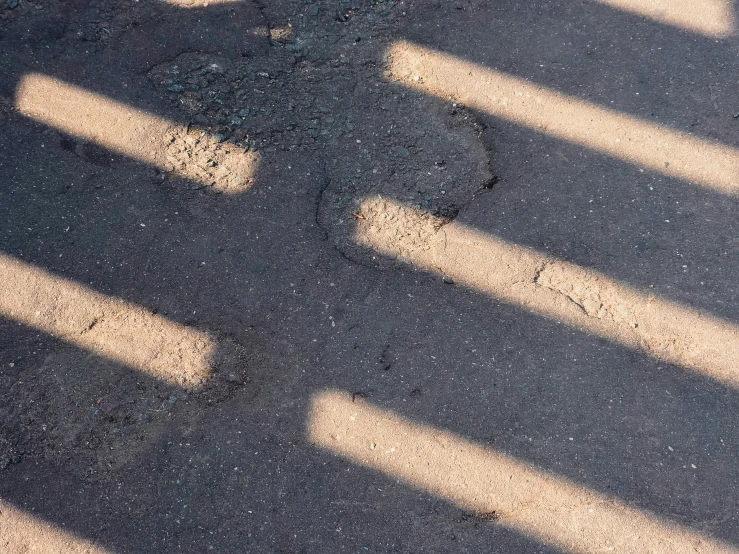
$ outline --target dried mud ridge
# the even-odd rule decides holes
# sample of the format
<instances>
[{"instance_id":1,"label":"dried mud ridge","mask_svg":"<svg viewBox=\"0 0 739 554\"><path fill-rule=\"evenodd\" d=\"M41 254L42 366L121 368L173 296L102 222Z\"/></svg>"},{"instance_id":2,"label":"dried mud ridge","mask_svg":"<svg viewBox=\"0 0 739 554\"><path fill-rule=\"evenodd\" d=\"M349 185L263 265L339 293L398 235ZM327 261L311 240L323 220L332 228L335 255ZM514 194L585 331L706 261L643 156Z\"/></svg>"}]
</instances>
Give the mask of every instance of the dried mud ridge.
<instances>
[{"instance_id":1,"label":"dried mud ridge","mask_svg":"<svg viewBox=\"0 0 739 554\"><path fill-rule=\"evenodd\" d=\"M621 301L617 292L610 286L584 271L578 280L572 280L571 271L562 270L561 264L550 262L542 265L535 273L532 282L536 285L543 287L563 296L580 309L585 316L601 319L609 319L615 323L636 329L638 325L635 315L628 305Z\"/></svg>"}]
</instances>

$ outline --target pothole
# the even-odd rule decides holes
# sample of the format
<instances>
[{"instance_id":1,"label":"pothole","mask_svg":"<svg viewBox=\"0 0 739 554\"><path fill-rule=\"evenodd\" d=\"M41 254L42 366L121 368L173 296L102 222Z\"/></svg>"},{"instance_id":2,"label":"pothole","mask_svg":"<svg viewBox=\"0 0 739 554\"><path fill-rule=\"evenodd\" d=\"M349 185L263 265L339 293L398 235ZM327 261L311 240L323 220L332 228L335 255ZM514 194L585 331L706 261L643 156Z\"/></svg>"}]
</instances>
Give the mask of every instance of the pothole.
<instances>
[{"instance_id":1,"label":"pothole","mask_svg":"<svg viewBox=\"0 0 739 554\"><path fill-rule=\"evenodd\" d=\"M435 100L416 96L402 95L382 106L382 110L400 117L389 117L385 125L375 125L367 128L385 130L387 134L379 137L362 131L359 123L353 137L357 145L351 145L358 154L353 165L328 164L329 185L322 195L318 215L319 221L331 240L344 255L358 262L385 268L398 266L398 257L380 254L367 246L360 236L364 233L392 233L383 240L394 242L397 251L428 248L428 240L440 227L456 218L462 209L477 195L491 189L496 180L490 169L490 157L481 137L483 129L471 111L454 104L440 104ZM387 221L394 221L395 225L387 226Z\"/></svg>"}]
</instances>

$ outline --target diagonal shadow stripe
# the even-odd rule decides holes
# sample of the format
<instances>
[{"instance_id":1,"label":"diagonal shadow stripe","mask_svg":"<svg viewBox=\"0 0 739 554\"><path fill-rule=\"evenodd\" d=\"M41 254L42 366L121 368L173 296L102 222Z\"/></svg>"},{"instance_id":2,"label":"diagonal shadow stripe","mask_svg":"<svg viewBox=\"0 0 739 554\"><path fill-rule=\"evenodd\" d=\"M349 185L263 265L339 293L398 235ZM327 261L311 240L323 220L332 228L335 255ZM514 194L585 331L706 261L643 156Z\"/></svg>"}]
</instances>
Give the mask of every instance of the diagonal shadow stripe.
<instances>
[{"instance_id":1,"label":"diagonal shadow stripe","mask_svg":"<svg viewBox=\"0 0 739 554\"><path fill-rule=\"evenodd\" d=\"M456 222L445 225L428 214L382 197L364 199L355 232L355 240L360 244L424 270L441 273L468 287L554 320L636 350L641 350L658 359L697 371L735 389L739 386L739 326L620 283L598 272L492 236Z\"/></svg>"},{"instance_id":2,"label":"diagonal shadow stripe","mask_svg":"<svg viewBox=\"0 0 739 554\"><path fill-rule=\"evenodd\" d=\"M378 471L444 499L482 519L496 520L499 524L571 553L584 554L603 552L737 553L739 549L646 512L630 507L617 499L596 492L527 464L513 457L482 446L444 430L411 422L390 411L381 409L363 400L353 401L350 393L330 390L313 395L305 432L312 443L364 467Z\"/></svg>"},{"instance_id":3,"label":"diagonal shadow stripe","mask_svg":"<svg viewBox=\"0 0 739 554\"><path fill-rule=\"evenodd\" d=\"M465 105L554 137L607 154L615 158L730 195L739 195L739 149L701 139L569 96L530 82L433 50L404 41L397 41L389 49L389 78L398 80L408 87L445 99L450 98Z\"/></svg>"},{"instance_id":4,"label":"diagonal shadow stripe","mask_svg":"<svg viewBox=\"0 0 739 554\"><path fill-rule=\"evenodd\" d=\"M241 149L229 144L220 144L221 138L211 136L204 131L196 129L190 130L173 122L43 74L30 73L25 75L18 84L15 101L17 109L26 116L76 137L90 141L116 152L166 171L210 185L220 192L231 193L243 192L252 182L260 160L258 153ZM181 165L177 160L185 155L190 163ZM167 155L171 151L175 157Z\"/></svg>"},{"instance_id":5,"label":"diagonal shadow stripe","mask_svg":"<svg viewBox=\"0 0 739 554\"><path fill-rule=\"evenodd\" d=\"M173 6L177 8L183 8L187 9L192 8L205 8L212 5L226 4L235 4L244 1L242 0L161 0L165 3Z\"/></svg>"},{"instance_id":6,"label":"diagonal shadow stripe","mask_svg":"<svg viewBox=\"0 0 739 554\"><path fill-rule=\"evenodd\" d=\"M197 386L210 377L217 344L210 335L173 322L133 304L102 294L9 256L0 254L0 315L37 329L71 344L145 372L157 378L186 387Z\"/></svg>"},{"instance_id":7,"label":"diagonal shadow stripe","mask_svg":"<svg viewBox=\"0 0 739 554\"><path fill-rule=\"evenodd\" d=\"M736 31L734 14L731 0L702 0L698 3L694 0L594 0L611 7L643 16L665 24L674 26L711 37L722 38L728 37Z\"/></svg>"},{"instance_id":8,"label":"diagonal shadow stripe","mask_svg":"<svg viewBox=\"0 0 739 554\"><path fill-rule=\"evenodd\" d=\"M39 519L15 507L7 502L0 500L0 551L4 554L19 554L31 552L35 554L107 554L110 552L88 540L84 539L47 522Z\"/></svg>"}]
</instances>

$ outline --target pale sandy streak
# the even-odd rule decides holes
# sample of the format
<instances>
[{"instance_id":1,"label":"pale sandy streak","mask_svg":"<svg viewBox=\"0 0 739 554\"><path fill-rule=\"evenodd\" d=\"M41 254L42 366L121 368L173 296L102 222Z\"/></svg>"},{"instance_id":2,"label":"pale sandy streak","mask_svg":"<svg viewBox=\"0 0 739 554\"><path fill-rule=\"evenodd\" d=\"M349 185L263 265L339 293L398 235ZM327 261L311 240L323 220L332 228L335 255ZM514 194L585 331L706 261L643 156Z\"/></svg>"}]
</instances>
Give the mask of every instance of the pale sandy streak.
<instances>
[{"instance_id":1,"label":"pale sandy streak","mask_svg":"<svg viewBox=\"0 0 739 554\"><path fill-rule=\"evenodd\" d=\"M23 77L16 90L16 106L21 113L70 134L104 146L114 151L153 165L162 166L162 160L158 149L163 138L172 127L174 123L84 89L45 75L32 73Z\"/></svg>"},{"instance_id":2,"label":"pale sandy streak","mask_svg":"<svg viewBox=\"0 0 739 554\"><path fill-rule=\"evenodd\" d=\"M58 527L48 523L0 499L0 553L5 554L109 554L107 550Z\"/></svg>"},{"instance_id":3,"label":"pale sandy streak","mask_svg":"<svg viewBox=\"0 0 739 554\"><path fill-rule=\"evenodd\" d=\"M446 500L467 511L479 514L496 514L499 524L571 553L589 554L594 552L696 554L736 554L739 549L646 512L629 506L615 498L606 496L524 463L515 458L478 445L449 432L425 425L415 424L389 411L380 409L364 401L353 402L350 394L338 391L326 391L313 396L307 424L307 435L312 442L361 466L379 471Z\"/></svg>"},{"instance_id":4,"label":"pale sandy streak","mask_svg":"<svg viewBox=\"0 0 739 554\"><path fill-rule=\"evenodd\" d=\"M190 137L183 126L52 77L36 73L30 73L23 76L17 88L15 100L16 107L22 114L69 134L100 145L110 150L167 171L173 171L183 177L201 181L225 193L239 193L250 185L256 172L260 158L257 152L246 152L228 143L220 144L205 132ZM210 166L215 163L219 164L215 169L199 167L205 165Z\"/></svg>"},{"instance_id":5,"label":"pale sandy streak","mask_svg":"<svg viewBox=\"0 0 739 554\"><path fill-rule=\"evenodd\" d=\"M361 209L364 219L357 221L354 240L383 254L400 259L416 267L446 275L458 283L548 318L634 349L641 350L658 359L694 370L733 387L739 387L739 326L689 307L625 285L596 271L563 261L536 250L511 243L456 222L441 227L427 214L385 198L373 197L364 200Z\"/></svg>"},{"instance_id":6,"label":"pale sandy streak","mask_svg":"<svg viewBox=\"0 0 739 554\"><path fill-rule=\"evenodd\" d=\"M196 386L212 375L211 367L217 344L209 335L173 322L142 308L119 299L101 294L86 287L6 255L0 255L0 316L19 322L94 353L143 371L157 378L188 387Z\"/></svg>"},{"instance_id":7,"label":"pale sandy streak","mask_svg":"<svg viewBox=\"0 0 739 554\"><path fill-rule=\"evenodd\" d=\"M181 8L206 8L215 5L224 5L241 3L245 0L164 0L165 3Z\"/></svg>"},{"instance_id":8,"label":"pale sandy streak","mask_svg":"<svg viewBox=\"0 0 739 554\"><path fill-rule=\"evenodd\" d=\"M662 23L675 26L711 37L723 38L729 36L735 32L735 16L731 0L595 0L615 8L644 16Z\"/></svg>"},{"instance_id":9,"label":"pale sandy streak","mask_svg":"<svg viewBox=\"0 0 739 554\"><path fill-rule=\"evenodd\" d=\"M404 85L444 99L451 98L462 104L533 129L539 132L595 150L630 163L732 195L739 193L739 149L702 139L627 115L467 61L410 43L400 41L390 47L389 77L399 79Z\"/></svg>"}]
</instances>

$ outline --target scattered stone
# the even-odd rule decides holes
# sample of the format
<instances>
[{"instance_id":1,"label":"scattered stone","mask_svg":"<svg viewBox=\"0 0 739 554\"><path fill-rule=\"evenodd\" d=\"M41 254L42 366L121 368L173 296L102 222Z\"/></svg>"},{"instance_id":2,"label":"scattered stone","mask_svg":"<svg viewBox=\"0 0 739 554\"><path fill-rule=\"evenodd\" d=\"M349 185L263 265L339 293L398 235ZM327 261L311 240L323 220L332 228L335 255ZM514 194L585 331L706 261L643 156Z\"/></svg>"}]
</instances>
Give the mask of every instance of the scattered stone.
<instances>
[{"instance_id":1,"label":"scattered stone","mask_svg":"<svg viewBox=\"0 0 739 554\"><path fill-rule=\"evenodd\" d=\"M202 127L190 125L187 130L181 129L174 131L166 148L166 169L176 175L193 180L195 189L206 188L215 192L234 192L248 188L252 182L258 157L242 146L225 142L225 135L218 133L212 135L205 133Z\"/></svg>"},{"instance_id":2,"label":"scattered stone","mask_svg":"<svg viewBox=\"0 0 739 554\"><path fill-rule=\"evenodd\" d=\"M392 151L393 155L397 157L408 158L411 156L411 152L407 148L400 146L396 146L392 148Z\"/></svg>"},{"instance_id":3,"label":"scattered stone","mask_svg":"<svg viewBox=\"0 0 739 554\"><path fill-rule=\"evenodd\" d=\"M488 512L475 513L475 519L482 521L486 521L490 522L499 520L500 515L495 511Z\"/></svg>"},{"instance_id":4,"label":"scattered stone","mask_svg":"<svg viewBox=\"0 0 739 554\"><path fill-rule=\"evenodd\" d=\"M19 6L19 1L17 0L6 0L6 4L9 9L14 9Z\"/></svg>"},{"instance_id":5,"label":"scattered stone","mask_svg":"<svg viewBox=\"0 0 739 554\"><path fill-rule=\"evenodd\" d=\"M18 463L21 461L21 457L9 441L1 437L0 438L0 470L5 469L10 465Z\"/></svg>"},{"instance_id":6,"label":"scattered stone","mask_svg":"<svg viewBox=\"0 0 739 554\"><path fill-rule=\"evenodd\" d=\"M204 115L200 113L197 113L193 118L192 122L197 125L209 125L210 123L209 119Z\"/></svg>"}]
</instances>

